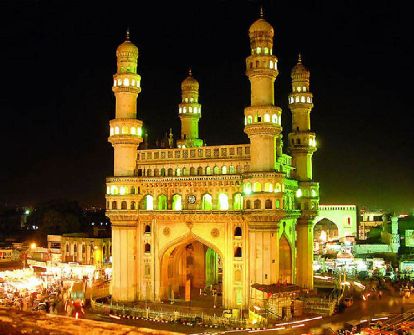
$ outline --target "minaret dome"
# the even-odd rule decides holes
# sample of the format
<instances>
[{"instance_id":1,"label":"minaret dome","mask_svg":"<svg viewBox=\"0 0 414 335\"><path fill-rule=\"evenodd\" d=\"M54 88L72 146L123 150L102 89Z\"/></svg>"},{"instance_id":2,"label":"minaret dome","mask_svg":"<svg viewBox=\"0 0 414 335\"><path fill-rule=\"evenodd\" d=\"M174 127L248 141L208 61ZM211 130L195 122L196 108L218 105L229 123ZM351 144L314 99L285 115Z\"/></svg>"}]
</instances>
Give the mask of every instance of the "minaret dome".
<instances>
[{"instance_id":1,"label":"minaret dome","mask_svg":"<svg viewBox=\"0 0 414 335\"><path fill-rule=\"evenodd\" d=\"M309 70L303 65L301 60L301 56L299 53L297 64L292 68L291 75L292 80L309 80L310 74Z\"/></svg>"},{"instance_id":2,"label":"minaret dome","mask_svg":"<svg viewBox=\"0 0 414 335\"><path fill-rule=\"evenodd\" d=\"M183 93L189 91L198 91L199 89L199 83L192 75L191 69L190 68L188 77L182 81L181 86Z\"/></svg>"}]
</instances>

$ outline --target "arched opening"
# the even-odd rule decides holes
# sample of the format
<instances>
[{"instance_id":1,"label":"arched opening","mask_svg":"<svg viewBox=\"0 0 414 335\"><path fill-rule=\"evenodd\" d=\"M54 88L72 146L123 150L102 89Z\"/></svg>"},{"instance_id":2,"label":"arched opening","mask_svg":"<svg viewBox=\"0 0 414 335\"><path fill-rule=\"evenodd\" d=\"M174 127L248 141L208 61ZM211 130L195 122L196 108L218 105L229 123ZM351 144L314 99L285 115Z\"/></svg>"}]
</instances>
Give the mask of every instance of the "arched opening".
<instances>
[{"instance_id":1,"label":"arched opening","mask_svg":"<svg viewBox=\"0 0 414 335\"><path fill-rule=\"evenodd\" d=\"M261 201L258 199L257 198L254 202L254 209L261 209Z\"/></svg>"},{"instance_id":2,"label":"arched opening","mask_svg":"<svg viewBox=\"0 0 414 335\"><path fill-rule=\"evenodd\" d=\"M173 176L174 174L174 170L171 168L170 168L167 170L168 176Z\"/></svg>"},{"instance_id":3,"label":"arched opening","mask_svg":"<svg viewBox=\"0 0 414 335\"><path fill-rule=\"evenodd\" d=\"M234 257L242 257L242 248L240 247L236 247L235 250Z\"/></svg>"},{"instance_id":4,"label":"arched opening","mask_svg":"<svg viewBox=\"0 0 414 335\"><path fill-rule=\"evenodd\" d=\"M149 243L145 243L144 250L145 253L150 253L151 251L151 245Z\"/></svg>"},{"instance_id":5,"label":"arched opening","mask_svg":"<svg viewBox=\"0 0 414 335\"><path fill-rule=\"evenodd\" d=\"M131 201L130 209L133 210L137 209L136 208L136 202L135 201Z\"/></svg>"},{"instance_id":6,"label":"arched opening","mask_svg":"<svg viewBox=\"0 0 414 335\"><path fill-rule=\"evenodd\" d=\"M190 175L192 176L196 175L196 171L194 167L191 167L190 170Z\"/></svg>"},{"instance_id":7,"label":"arched opening","mask_svg":"<svg viewBox=\"0 0 414 335\"><path fill-rule=\"evenodd\" d=\"M203 175L203 168L202 167L198 167L197 171L197 175L201 175L199 176Z\"/></svg>"},{"instance_id":8,"label":"arched opening","mask_svg":"<svg viewBox=\"0 0 414 335\"><path fill-rule=\"evenodd\" d=\"M127 202L126 201L122 201L121 204L121 210L126 210L127 208Z\"/></svg>"},{"instance_id":9,"label":"arched opening","mask_svg":"<svg viewBox=\"0 0 414 335\"><path fill-rule=\"evenodd\" d=\"M228 196L226 194L222 193L220 193L218 198L219 202L218 204L219 210L228 210L229 208Z\"/></svg>"},{"instance_id":10,"label":"arched opening","mask_svg":"<svg viewBox=\"0 0 414 335\"><path fill-rule=\"evenodd\" d=\"M150 195L146 195L141 202L141 204L140 208L144 210L153 210L153 197Z\"/></svg>"},{"instance_id":11,"label":"arched opening","mask_svg":"<svg viewBox=\"0 0 414 335\"><path fill-rule=\"evenodd\" d=\"M285 235L283 235L279 241L279 270L280 282L285 283L283 282L292 283L292 254L290 245Z\"/></svg>"},{"instance_id":12,"label":"arched opening","mask_svg":"<svg viewBox=\"0 0 414 335\"><path fill-rule=\"evenodd\" d=\"M235 193L233 197L233 210L242 210L243 208L243 198L241 194L239 193Z\"/></svg>"},{"instance_id":13,"label":"arched opening","mask_svg":"<svg viewBox=\"0 0 414 335\"><path fill-rule=\"evenodd\" d=\"M179 243L168 249L162 257L161 262L160 295L162 300L174 301L178 304L182 301L189 299L193 305L207 306L212 307L220 307L222 303L220 298L222 290L223 271L222 260L220 256L215 250L199 241L194 239L192 239Z\"/></svg>"},{"instance_id":14,"label":"arched opening","mask_svg":"<svg viewBox=\"0 0 414 335\"><path fill-rule=\"evenodd\" d=\"M150 225L146 225L145 227L145 231L143 232L147 233L151 233L151 226Z\"/></svg>"},{"instance_id":15,"label":"arched opening","mask_svg":"<svg viewBox=\"0 0 414 335\"><path fill-rule=\"evenodd\" d=\"M246 209L251 209L251 201L250 200L246 200Z\"/></svg>"},{"instance_id":16,"label":"arched opening","mask_svg":"<svg viewBox=\"0 0 414 335\"><path fill-rule=\"evenodd\" d=\"M173 197L172 202L172 209L176 211L182 210L182 199L181 195L177 194L176 193Z\"/></svg>"},{"instance_id":17,"label":"arched opening","mask_svg":"<svg viewBox=\"0 0 414 335\"><path fill-rule=\"evenodd\" d=\"M158 196L158 210L167 210L168 203L167 200L167 196L162 194Z\"/></svg>"},{"instance_id":18,"label":"arched opening","mask_svg":"<svg viewBox=\"0 0 414 335\"><path fill-rule=\"evenodd\" d=\"M265 202L265 209L272 209L272 201L269 199L268 198Z\"/></svg>"},{"instance_id":19,"label":"arched opening","mask_svg":"<svg viewBox=\"0 0 414 335\"><path fill-rule=\"evenodd\" d=\"M204 194L202 198L202 210L212 210L212 196L209 194Z\"/></svg>"},{"instance_id":20,"label":"arched opening","mask_svg":"<svg viewBox=\"0 0 414 335\"><path fill-rule=\"evenodd\" d=\"M220 168L218 166L214 166L213 170L213 174L216 175L220 174Z\"/></svg>"},{"instance_id":21,"label":"arched opening","mask_svg":"<svg viewBox=\"0 0 414 335\"><path fill-rule=\"evenodd\" d=\"M327 242L335 240L339 238L339 233L338 226L332 221L326 218L324 218L317 222L314 227L314 251L320 254L324 254L336 251L327 249Z\"/></svg>"},{"instance_id":22,"label":"arched opening","mask_svg":"<svg viewBox=\"0 0 414 335\"><path fill-rule=\"evenodd\" d=\"M112 201L112 209L115 210L117 209L117 202L116 201Z\"/></svg>"},{"instance_id":23,"label":"arched opening","mask_svg":"<svg viewBox=\"0 0 414 335\"><path fill-rule=\"evenodd\" d=\"M255 182L253 186L253 192L261 192L262 190L262 188L261 183L257 182Z\"/></svg>"},{"instance_id":24,"label":"arched opening","mask_svg":"<svg viewBox=\"0 0 414 335\"><path fill-rule=\"evenodd\" d=\"M236 228L235 226L234 236L239 237L243 236L242 235L242 228L238 226Z\"/></svg>"}]
</instances>

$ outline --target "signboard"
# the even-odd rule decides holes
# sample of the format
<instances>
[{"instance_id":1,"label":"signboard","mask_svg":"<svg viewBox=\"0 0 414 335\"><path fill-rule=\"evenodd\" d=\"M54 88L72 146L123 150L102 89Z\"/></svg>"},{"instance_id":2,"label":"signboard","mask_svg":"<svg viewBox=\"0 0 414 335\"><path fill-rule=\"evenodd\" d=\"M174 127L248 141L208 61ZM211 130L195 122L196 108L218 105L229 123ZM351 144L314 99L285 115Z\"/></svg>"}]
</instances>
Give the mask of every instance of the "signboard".
<instances>
[{"instance_id":1,"label":"signboard","mask_svg":"<svg viewBox=\"0 0 414 335\"><path fill-rule=\"evenodd\" d=\"M408 247L414 247L414 230L406 230L405 233L405 246Z\"/></svg>"}]
</instances>

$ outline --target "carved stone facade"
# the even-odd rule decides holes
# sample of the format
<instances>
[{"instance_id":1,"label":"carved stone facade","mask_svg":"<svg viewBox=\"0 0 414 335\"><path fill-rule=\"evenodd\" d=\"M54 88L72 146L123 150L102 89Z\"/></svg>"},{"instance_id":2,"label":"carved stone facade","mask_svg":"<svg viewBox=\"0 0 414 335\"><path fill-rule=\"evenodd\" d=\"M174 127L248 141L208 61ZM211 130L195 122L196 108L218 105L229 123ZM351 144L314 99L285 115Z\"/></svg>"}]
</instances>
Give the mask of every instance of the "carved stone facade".
<instances>
[{"instance_id":1,"label":"carved stone facade","mask_svg":"<svg viewBox=\"0 0 414 335\"><path fill-rule=\"evenodd\" d=\"M190 74L182 83L182 101L179 106L179 115L182 125L182 132L176 148L141 150L136 148L142 140L142 121L136 120L136 98L141 89L139 85L140 76L136 74L138 50L128 39L117 49L118 70L114 77L114 91L117 101L115 119L110 122L110 141L114 148L114 177L107 177L107 214L112 220L113 271L112 294L115 301L149 300L154 301L188 297L191 289L218 288L222 293L222 305L227 308L247 308L250 301L250 286L255 283L266 284L281 282L293 282L312 289L313 278L309 268L312 263L312 218L316 216L319 198L319 185L311 180L312 155L316 148L315 133L309 133L311 105L290 104L295 121L309 123L302 137L308 140L299 147L291 147L292 156L283 153L281 118L282 110L274 104L274 82L278 74L277 59L272 53L274 28L261 17L249 29L251 54L246 61L246 72L251 84L251 106L245 108L245 132L251 140L249 144L213 146L203 146L203 140L198 138L198 122L201 117L201 106L198 100L199 83ZM297 249L297 243L301 244L302 249ZM296 80L292 71L292 81Z\"/></svg>"}]
</instances>

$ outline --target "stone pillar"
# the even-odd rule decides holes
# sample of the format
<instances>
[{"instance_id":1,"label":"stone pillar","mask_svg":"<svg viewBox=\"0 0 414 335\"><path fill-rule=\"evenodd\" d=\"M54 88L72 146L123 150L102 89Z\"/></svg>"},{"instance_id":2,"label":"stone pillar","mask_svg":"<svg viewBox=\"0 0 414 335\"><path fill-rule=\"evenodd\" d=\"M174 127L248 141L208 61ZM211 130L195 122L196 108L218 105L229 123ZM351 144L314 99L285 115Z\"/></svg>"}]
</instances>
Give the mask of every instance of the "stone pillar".
<instances>
[{"instance_id":1,"label":"stone pillar","mask_svg":"<svg viewBox=\"0 0 414 335\"><path fill-rule=\"evenodd\" d=\"M303 288L313 289L313 221L305 218L299 218L297 222L296 228L297 234L297 244L296 248L297 252L296 267L296 284Z\"/></svg>"}]
</instances>

